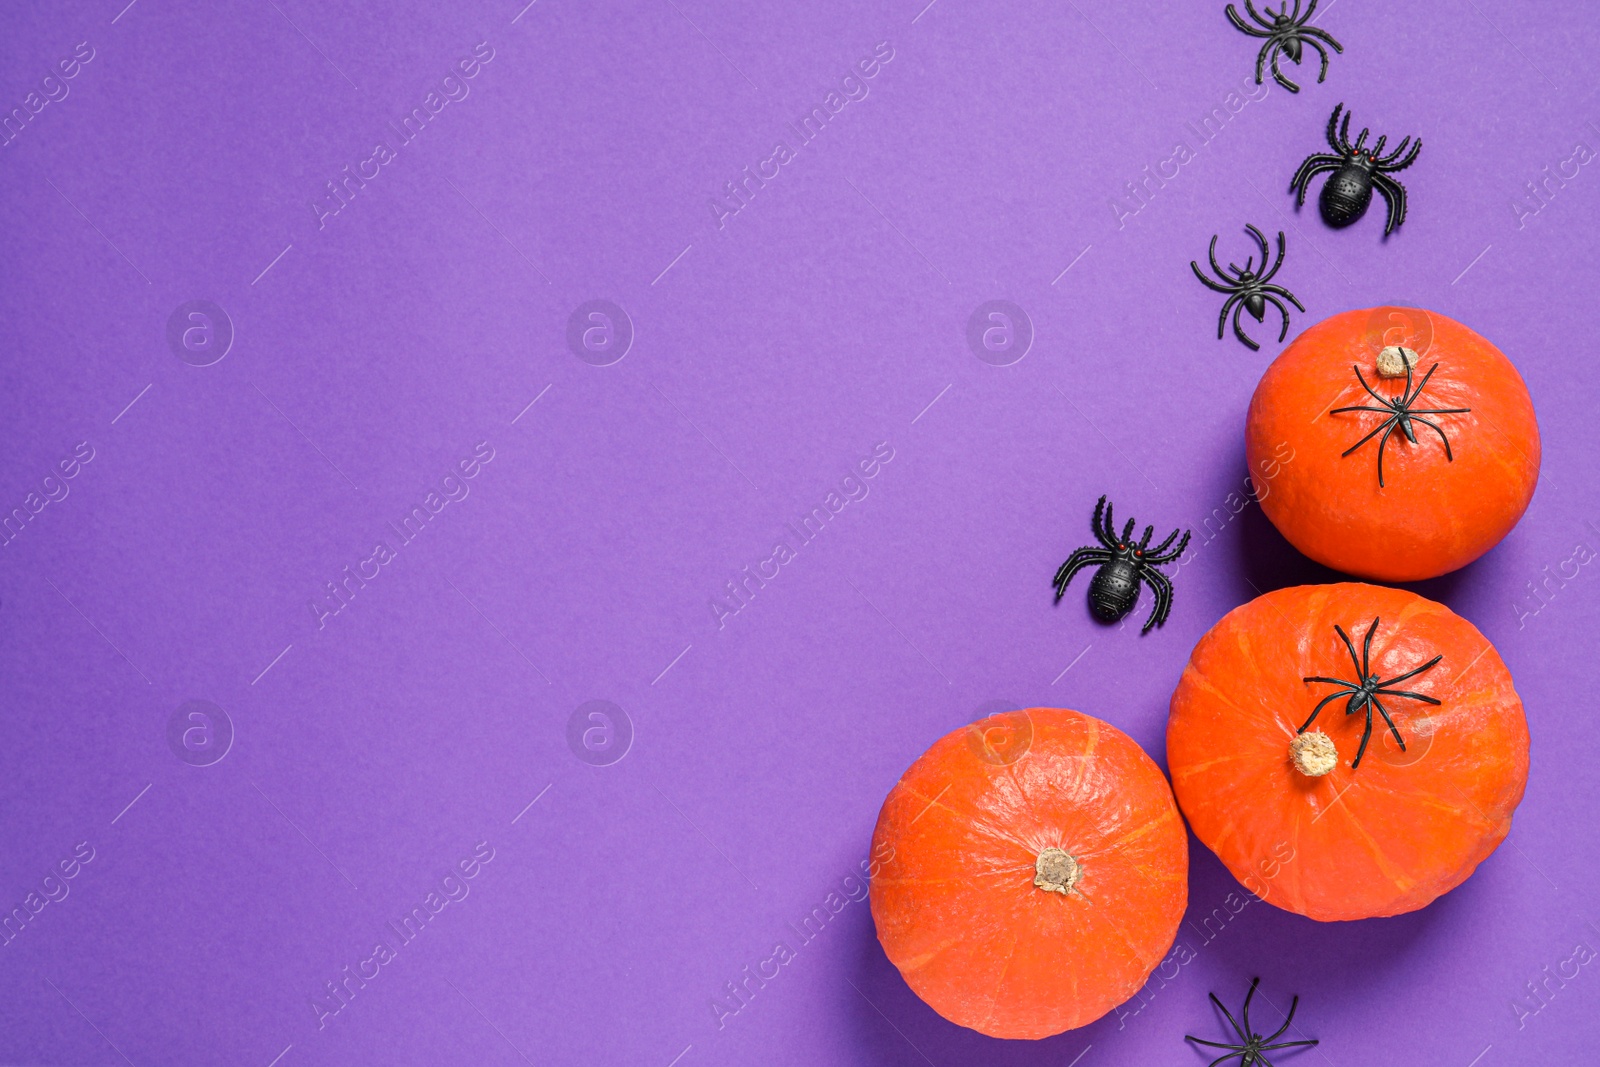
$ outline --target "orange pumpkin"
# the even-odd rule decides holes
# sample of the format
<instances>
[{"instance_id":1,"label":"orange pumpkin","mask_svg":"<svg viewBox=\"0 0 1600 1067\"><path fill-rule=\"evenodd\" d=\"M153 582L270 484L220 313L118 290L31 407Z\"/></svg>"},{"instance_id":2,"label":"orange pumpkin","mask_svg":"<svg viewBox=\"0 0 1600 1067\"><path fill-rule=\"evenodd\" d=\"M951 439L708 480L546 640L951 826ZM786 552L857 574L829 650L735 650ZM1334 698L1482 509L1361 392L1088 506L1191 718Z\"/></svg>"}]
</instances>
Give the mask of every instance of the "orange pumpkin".
<instances>
[{"instance_id":1,"label":"orange pumpkin","mask_svg":"<svg viewBox=\"0 0 1600 1067\"><path fill-rule=\"evenodd\" d=\"M1246 435L1247 457L1266 515L1295 547L1318 562L1353 575L1387 581L1417 581L1463 567L1497 544L1519 520L1532 498L1540 466L1540 438L1532 403L1523 380L1507 358L1484 337L1445 316L1413 308L1383 307L1338 314L1308 329L1280 354L1262 377L1249 406ZM1398 415L1396 403L1411 414Z\"/></svg>"},{"instance_id":2,"label":"orange pumpkin","mask_svg":"<svg viewBox=\"0 0 1600 1067\"><path fill-rule=\"evenodd\" d=\"M1523 709L1503 661L1475 627L1443 606L1404 590L1350 583L1273 591L1229 613L1199 640L1172 698L1167 737L1168 761L1178 802L1195 834L1258 898L1320 921L1398 915L1420 908L1464 881L1506 836L1527 779L1529 739Z\"/></svg>"},{"instance_id":3,"label":"orange pumpkin","mask_svg":"<svg viewBox=\"0 0 1600 1067\"><path fill-rule=\"evenodd\" d=\"M994 1037L1038 1039L1088 1024L1134 994L1170 949L1187 901L1187 838L1169 787L1155 763L1125 734L1106 723L1072 710L1036 708L993 716L943 737L911 766L885 800L874 835L873 855L887 857L871 883L871 908L881 944L913 990L946 1019Z\"/></svg>"}]
</instances>

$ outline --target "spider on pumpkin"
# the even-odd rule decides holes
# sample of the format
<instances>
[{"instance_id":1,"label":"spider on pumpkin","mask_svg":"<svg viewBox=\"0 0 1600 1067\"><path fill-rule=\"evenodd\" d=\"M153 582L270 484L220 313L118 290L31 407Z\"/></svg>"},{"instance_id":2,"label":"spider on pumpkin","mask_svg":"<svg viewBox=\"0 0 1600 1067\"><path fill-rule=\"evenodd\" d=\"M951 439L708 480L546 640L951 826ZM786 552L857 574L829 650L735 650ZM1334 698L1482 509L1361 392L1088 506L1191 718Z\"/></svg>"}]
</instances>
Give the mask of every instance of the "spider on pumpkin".
<instances>
[{"instance_id":1,"label":"spider on pumpkin","mask_svg":"<svg viewBox=\"0 0 1600 1067\"><path fill-rule=\"evenodd\" d=\"M1209 998L1228 1020L1243 1043L1237 1045L1208 1041L1187 1035L1185 1040L1229 1051L1207 1066L1216 1067L1224 1061L1238 1056L1241 1067L1253 1067L1257 1064L1272 1067L1271 1062L1263 1055L1264 1051L1318 1045L1317 1039L1283 1042L1276 1042L1290 1027L1298 1002L1298 996L1293 997L1289 1011L1281 1027L1271 1035L1265 1036L1254 1032L1248 1017L1249 1004L1260 981L1259 977L1253 979L1243 1005L1243 1026L1236 1020L1215 995L1208 993Z\"/></svg>"},{"instance_id":2,"label":"spider on pumpkin","mask_svg":"<svg viewBox=\"0 0 1600 1067\"><path fill-rule=\"evenodd\" d=\"M1438 706L1441 700L1420 693L1389 688L1393 685L1429 671L1444 658L1439 654L1421 666L1391 678L1382 680L1370 670L1370 647L1380 619L1375 617L1364 640L1361 656L1358 661L1351 639L1337 623L1333 627L1348 651L1359 680L1354 682L1341 679L1317 676L1305 677L1302 681L1333 684L1342 688L1320 701L1296 734L1304 734L1324 706L1340 697L1347 697L1345 713L1349 715L1365 710L1365 728L1357 755L1351 765L1352 771L1358 768L1371 736L1373 725L1372 712L1375 707L1391 731L1401 750L1405 751L1405 742L1389 713L1379 700L1379 696L1407 698Z\"/></svg>"},{"instance_id":3,"label":"spider on pumpkin","mask_svg":"<svg viewBox=\"0 0 1600 1067\"><path fill-rule=\"evenodd\" d=\"M1331 409L1330 414L1358 411L1379 413L1387 416L1381 423L1341 454L1341 458L1347 457L1381 431L1377 465L1379 486L1384 488L1383 465L1383 451L1392 433L1398 428L1413 445L1417 443L1413 423L1419 422L1434 429L1443 442L1448 462L1453 462L1453 455L1448 438L1441 426L1424 416L1470 412L1470 408L1448 409L1428 409L1412 407L1439 366L1437 361L1413 390L1412 357L1404 354L1409 350L1401 349L1401 358L1405 365L1406 389L1399 397L1386 397L1373 390L1362 375L1359 366L1353 366L1361 386L1382 406L1356 405Z\"/></svg>"},{"instance_id":4,"label":"spider on pumpkin","mask_svg":"<svg viewBox=\"0 0 1600 1067\"><path fill-rule=\"evenodd\" d=\"M1328 71L1329 57L1322 41L1342 55L1343 47L1328 32L1308 25L1320 0L1312 0L1302 16L1300 0L1295 0L1292 13L1286 0L1276 13L1264 4L1265 17L1255 10L1250 0L1245 0L1245 9L1256 24L1252 26L1241 17L1231 3L1225 9L1227 17L1236 28L1249 36L1266 39L1258 56L1255 82L1260 85L1270 56L1272 74L1277 82L1292 93L1299 92L1299 86L1283 74L1279 67L1280 55L1286 55L1298 66L1302 60L1304 43L1320 53L1321 63L1317 83L1323 82Z\"/></svg>"}]
</instances>

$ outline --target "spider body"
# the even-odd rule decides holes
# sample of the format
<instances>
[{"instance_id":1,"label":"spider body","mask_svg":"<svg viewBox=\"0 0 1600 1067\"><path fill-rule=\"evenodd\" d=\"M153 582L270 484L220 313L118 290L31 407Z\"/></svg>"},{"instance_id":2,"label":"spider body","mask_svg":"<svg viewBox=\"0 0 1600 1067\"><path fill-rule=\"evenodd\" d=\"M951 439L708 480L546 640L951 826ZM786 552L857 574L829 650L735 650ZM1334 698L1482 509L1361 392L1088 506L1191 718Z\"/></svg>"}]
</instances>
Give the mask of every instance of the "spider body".
<instances>
[{"instance_id":1,"label":"spider body","mask_svg":"<svg viewBox=\"0 0 1600 1067\"><path fill-rule=\"evenodd\" d=\"M1334 153L1313 154L1304 160L1291 183L1290 191L1296 193L1297 206L1303 206L1310 178L1321 172L1332 171L1319 198L1321 213L1327 224L1339 229L1352 224L1364 215L1376 189L1384 198L1387 206L1385 236L1403 224L1407 210L1406 190L1391 174L1406 169L1416 160L1421 148L1421 139L1404 138L1392 153L1383 155L1388 136L1380 136L1370 148L1365 146L1370 130L1364 127L1353 145L1349 140L1350 113L1343 110L1342 102L1334 109L1327 128L1327 140Z\"/></svg>"},{"instance_id":2,"label":"spider body","mask_svg":"<svg viewBox=\"0 0 1600 1067\"><path fill-rule=\"evenodd\" d=\"M1256 11L1251 0L1245 0L1245 8L1252 22L1247 22L1230 3L1224 11L1235 28L1250 36L1265 39L1258 56L1255 82L1261 85L1269 62L1274 79L1290 92L1299 92L1299 86L1283 74L1279 65L1280 54L1285 55L1297 66L1302 62L1305 44L1320 54L1319 84L1326 78L1329 62L1329 56L1324 44L1341 54L1342 46L1327 32L1308 24L1320 0L1311 0L1302 15L1301 0L1295 0L1292 12L1289 7L1289 0L1285 0L1276 13L1263 4L1264 15Z\"/></svg>"},{"instance_id":3,"label":"spider body","mask_svg":"<svg viewBox=\"0 0 1600 1067\"><path fill-rule=\"evenodd\" d=\"M1259 230L1247 224L1246 228L1259 246L1262 267L1257 272L1254 256L1248 258L1243 268L1230 262L1226 271L1218 263L1215 254L1218 237L1213 235L1208 255L1211 268L1219 281L1212 280L1199 267L1196 261L1191 261L1192 271L1203 284L1214 291L1229 294L1219 315L1218 340L1222 339L1231 309L1233 329L1237 337L1253 351L1261 347L1241 329L1240 312L1248 312L1258 323L1263 321L1269 303L1278 309L1282 317L1279 342L1285 338L1289 324L1289 314L1280 297L1286 299L1303 313L1304 308L1293 294L1285 288L1270 281L1281 267L1286 251L1285 235L1282 231L1278 234L1276 260L1272 258L1265 238Z\"/></svg>"},{"instance_id":4,"label":"spider body","mask_svg":"<svg viewBox=\"0 0 1600 1067\"><path fill-rule=\"evenodd\" d=\"M1316 1039L1282 1042L1276 1040L1289 1030L1298 1002L1297 994L1291 1001L1291 1006L1282 1026L1271 1035L1265 1036L1254 1032L1248 1017L1249 1004L1260 981L1258 977L1253 979L1243 1007L1243 1025L1233 1017L1214 994L1207 994L1215 1007L1222 1012L1241 1040L1241 1044L1219 1043L1186 1035L1186 1040L1214 1048L1227 1050L1224 1055L1212 1061L1209 1067L1216 1067L1224 1061L1238 1057L1240 1067L1273 1067L1263 1053L1267 1051L1299 1047L1310 1047L1319 1044Z\"/></svg>"},{"instance_id":5,"label":"spider body","mask_svg":"<svg viewBox=\"0 0 1600 1067\"><path fill-rule=\"evenodd\" d=\"M1340 407L1329 411L1329 415L1348 412L1372 412L1387 416L1384 420L1341 455L1347 457L1382 431L1378 452L1378 477L1380 489L1384 487L1382 460L1387 441L1398 428L1409 442L1416 444L1415 424L1420 423L1435 430L1444 445L1447 461L1453 462L1453 455L1448 438L1443 428L1426 416L1433 415L1468 413L1471 409L1438 409L1418 408L1414 406L1439 364L1435 363L1414 388L1410 361L1406 360L1406 389L1399 397L1387 397L1374 391L1361 373L1359 366L1352 365L1361 385L1378 404Z\"/></svg>"},{"instance_id":6,"label":"spider body","mask_svg":"<svg viewBox=\"0 0 1600 1067\"><path fill-rule=\"evenodd\" d=\"M1060 601L1073 575L1083 568L1094 565L1098 568L1090 583L1088 599L1092 613L1102 622L1115 622L1126 616L1136 604L1144 582L1150 584L1157 602L1141 633L1164 623L1170 611L1173 593L1170 581L1156 566L1177 559L1187 546L1191 533L1185 532L1175 549L1167 551L1180 532L1176 529L1154 549L1148 547L1155 528L1147 525L1140 540L1131 539L1137 521L1130 518L1120 536L1116 533L1111 505L1103 495L1097 504L1092 521L1092 529L1101 547L1089 546L1077 549L1059 568L1053 580L1056 602Z\"/></svg>"},{"instance_id":7,"label":"spider body","mask_svg":"<svg viewBox=\"0 0 1600 1067\"><path fill-rule=\"evenodd\" d=\"M1392 689L1393 685L1429 671L1444 658L1439 654L1423 665L1389 679L1382 679L1370 669L1370 647L1380 620L1375 617L1364 640L1361 656L1357 658L1353 644L1343 629L1336 624L1334 628L1349 653L1358 681L1316 676L1306 677L1303 681L1332 684L1341 688L1319 702L1297 734L1305 734L1323 707L1342 696L1346 698L1345 715L1365 713L1365 728L1355 760L1351 764L1351 770L1357 769L1369 742L1373 726L1373 710L1376 709L1392 733L1401 751L1405 751L1405 742L1380 697L1413 699L1436 706L1442 701L1421 693Z\"/></svg>"}]
</instances>

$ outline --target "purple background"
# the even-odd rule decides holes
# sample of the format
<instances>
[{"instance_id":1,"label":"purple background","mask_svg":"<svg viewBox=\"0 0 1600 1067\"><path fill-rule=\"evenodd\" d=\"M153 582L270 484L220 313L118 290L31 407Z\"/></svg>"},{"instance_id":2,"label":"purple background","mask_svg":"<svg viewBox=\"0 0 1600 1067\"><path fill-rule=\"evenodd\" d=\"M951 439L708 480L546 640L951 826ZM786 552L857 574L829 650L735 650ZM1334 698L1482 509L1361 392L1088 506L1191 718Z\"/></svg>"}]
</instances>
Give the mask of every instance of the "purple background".
<instances>
[{"instance_id":1,"label":"purple background","mask_svg":"<svg viewBox=\"0 0 1600 1067\"><path fill-rule=\"evenodd\" d=\"M1572 961L1599 948L1592 666L1600 626L1594 360L1596 169L1600 19L1588 5L1337 0L1316 17L1346 45L1321 86L1309 64L1230 115L1224 103L1252 74L1256 45L1227 26L1219 4L840 0L786 6L688 0L394 5L96 0L7 11L0 107L13 109L82 41L94 56L0 151L1 513L58 494L0 547L0 689L7 739L0 769L0 911L21 907L80 841L95 855L0 951L0 1061L25 1063L896 1064L1203 1064L1181 1035L1223 1036L1205 992L1237 1005L1252 974L1264 976L1261 1022L1302 994L1298 1026L1323 1044L1288 1063L1579 1063L1600 1041L1600 965ZM1252 505L1223 522L1243 481L1242 413L1270 357L1212 337L1219 300L1188 273L1211 235L1242 260L1245 221L1290 238L1281 280L1308 306L1292 331L1344 309L1407 301L1462 319L1500 344L1526 377L1542 418L1545 475L1523 524L1473 567L1416 588L1467 615L1499 646L1527 703L1533 774L1509 840L1466 885L1419 915L1323 926L1257 903L1231 914L1232 877L1196 845L1184 965L1121 1013L1038 1046L993 1041L945 1023L911 994L876 944L866 903L852 901L807 945L790 928L860 868L882 796L935 737L1002 705L1068 705L1111 720L1161 759L1167 698L1195 639L1225 611L1270 587L1335 578L1292 552ZM1048 583L1103 491L1140 521L1197 528L1168 626L1146 636L1092 623L1079 588L1053 608ZM1375 130L1424 138L1405 228L1384 242L1380 212L1334 233L1283 191L1339 100ZM883 41L894 59L720 229L711 203ZM312 1005L481 841L495 858L334 1015ZM482 41L494 58L334 215L326 191ZM1025 308L1037 335L1021 362L993 367L967 347L967 317L990 298ZM568 350L568 316L593 298L620 304L637 334L623 360L597 368ZM167 343L168 316L196 298L220 304L237 335L220 363L192 367ZM223 707L237 735L220 763L188 766L168 743L168 720L191 698ZM635 733L624 759L597 767L568 745L568 718L590 699L615 701ZM882 441L894 455L809 545L787 532ZM409 545L390 529L485 440L494 455ZM796 556L721 626L711 602L783 539ZM310 606L382 539L397 552L336 616ZM711 1004L782 939L798 956L730 1015ZM1127 192L1182 139L1195 155L1139 205ZM43 482L80 441L94 453L70 481ZM1230 117L1206 145L1187 127L1214 106Z\"/></svg>"}]
</instances>

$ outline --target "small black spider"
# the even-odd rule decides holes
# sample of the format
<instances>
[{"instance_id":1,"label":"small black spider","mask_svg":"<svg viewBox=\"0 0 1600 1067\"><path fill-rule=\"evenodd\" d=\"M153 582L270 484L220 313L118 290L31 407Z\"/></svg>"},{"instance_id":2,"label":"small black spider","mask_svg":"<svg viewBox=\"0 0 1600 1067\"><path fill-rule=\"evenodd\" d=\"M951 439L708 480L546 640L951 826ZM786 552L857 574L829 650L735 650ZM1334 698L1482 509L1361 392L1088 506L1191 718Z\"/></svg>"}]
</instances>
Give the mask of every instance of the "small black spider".
<instances>
[{"instance_id":1,"label":"small black spider","mask_svg":"<svg viewBox=\"0 0 1600 1067\"><path fill-rule=\"evenodd\" d=\"M1282 1026L1270 1036L1263 1036L1253 1031L1248 1016L1249 1004L1260 981L1259 977L1253 979L1243 1007L1243 1026L1233 1017L1214 994L1207 993L1213 1004L1224 1014L1243 1043L1238 1045L1213 1042L1186 1035L1186 1040L1215 1048L1226 1049L1227 1053L1212 1062L1208 1067L1216 1067L1224 1061L1238 1056L1240 1067L1253 1067L1257 1064L1272 1067L1271 1062L1263 1055L1264 1051L1289 1048L1314 1046L1318 1044L1317 1039L1283 1042L1275 1041L1289 1029L1298 1003L1297 994L1292 1000L1288 1014Z\"/></svg>"},{"instance_id":2,"label":"small black spider","mask_svg":"<svg viewBox=\"0 0 1600 1067\"><path fill-rule=\"evenodd\" d=\"M1332 409L1329 414L1358 411L1379 413L1388 416L1381 423L1343 453L1341 457L1347 457L1382 430L1378 453L1378 479L1380 488L1384 488L1383 467L1383 451L1390 436L1398 428L1413 445L1417 443L1413 423L1419 422L1434 429L1441 436L1448 462L1453 462L1453 454L1444 429L1425 415L1468 413L1471 408L1449 409L1426 409L1412 407L1439 365L1435 363L1413 391L1411 359L1404 357L1407 389L1398 397L1386 397L1373 390L1362 375L1359 366L1353 366L1361 386L1382 406L1360 405Z\"/></svg>"},{"instance_id":3,"label":"small black spider","mask_svg":"<svg viewBox=\"0 0 1600 1067\"><path fill-rule=\"evenodd\" d=\"M1406 192L1400 182L1387 175L1406 169L1414 162L1421 148L1421 140L1405 137L1391 155L1382 155L1388 137L1381 135L1370 150L1363 147L1370 130L1364 127L1353 146L1348 139L1350 113L1345 111L1342 125L1339 124L1343 103L1336 106L1327 128L1327 139L1335 154L1313 154L1302 163L1291 183L1290 191L1297 193L1297 207L1303 205L1310 178L1323 170L1335 171L1324 185L1319 201L1322 216L1329 226L1341 228L1358 220L1367 211L1374 187L1384 196L1387 208L1385 236L1404 223L1407 209Z\"/></svg>"},{"instance_id":4,"label":"small black spider","mask_svg":"<svg viewBox=\"0 0 1600 1067\"><path fill-rule=\"evenodd\" d=\"M1233 328L1237 337L1252 350L1259 350L1259 345L1242 331L1239 315L1241 311L1248 311L1256 321L1262 322L1269 302L1279 309L1283 319L1279 340L1283 341L1289 326L1289 312L1277 296L1284 297L1303 313L1305 309L1293 294L1280 285L1268 283L1282 265L1286 249L1284 232L1280 231L1277 238L1277 258L1267 267L1271 258L1266 240L1259 230L1247 224L1246 228L1258 244L1262 258L1262 270L1259 274L1254 270L1255 258L1250 257L1242 269L1230 262L1226 271L1219 265L1215 256L1217 236L1213 236L1208 254L1212 270L1221 281L1217 282L1207 277L1192 259L1191 267L1196 277L1211 290L1230 294L1219 315L1218 338L1222 340L1230 309L1233 308Z\"/></svg>"},{"instance_id":5,"label":"small black spider","mask_svg":"<svg viewBox=\"0 0 1600 1067\"><path fill-rule=\"evenodd\" d=\"M1390 689L1392 685L1428 671L1442 661L1443 655L1438 655L1420 667L1383 681L1370 671L1370 647L1380 620L1376 616L1364 640L1361 657L1358 661L1353 645L1344 630L1336 624L1334 628L1348 651L1359 681L1353 682L1340 679L1316 676L1303 678L1305 682L1329 683L1342 688L1318 703L1306 722L1296 733L1303 734L1312 724L1323 707L1340 696L1347 697L1346 716L1364 710L1366 718L1363 736L1355 759L1351 765L1352 771L1358 767L1372 734L1372 712L1375 707L1391 731L1401 750L1405 752L1405 743L1389 714L1378 698L1382 696L1413 699L1437 706L1442 701L1420 693Z\"/></svg>"},{"instance_id":6,"label":"small black spider","mask_svg":"<svg viewBox=\"0 0 1600 1067\"><path fill-rule=\"evenodd\" d=\"M1173 593L1170 580L1154 566L1180 557L1191 537L1187 530L1174 550L1165 552L1179 534L1176 529L1154 549L1147 548L1155 527L1147 526L1140 541L1134 542L1131 537L1137 521L1130 518L1120 537L1115 532L1112 508L1104 494L1097 503L1092 522L1093 532L1103 548L1085 547L1075 550L1056 572L1053 582L1058 604L1072 577L1079 570L1092 564L1099 567L1091 581L1088 598L1093 614L1103 622L1114 622L1126 616L1136 604L1141 590L1141 581L1149 583L1155 593L1156 604L1141 633L1164 623L1170 611Z\"/></svg>"},{"instance_id":7,"label":"small black spider","mask_svg":"<svg viewBox=\"0 0 1600 1067\"><path fill-rule=\"evenodd\" d=\"M1319 51L1321 62L1317 83L1323 82L1328 71L1329 55L1320 42L1324 42L1342 55L1343 47L1326 31L1307 25L1316 10L1319 0L1311 0L1302 17L1300 0L1295 0L1292 13L1286 0L1276 14L1264 4L1265 17L1254 9L1250 0L1245 0L1245 8L1257 26L1250 25L1237 12L1231 3L1226 8L1227 17L1236 28L1247 35L1266 39L1258 56L1255 83L1261 85L1269 57L1274 79L1290 92L1299 92L1299 86L1285 76L1279 68L1280 53L1285 54L1298 66L1302 60L1302 42Z\"/></svg>"}]
</instances>

